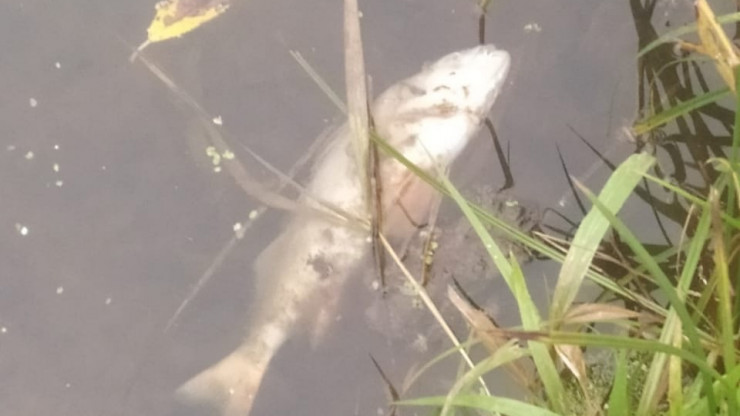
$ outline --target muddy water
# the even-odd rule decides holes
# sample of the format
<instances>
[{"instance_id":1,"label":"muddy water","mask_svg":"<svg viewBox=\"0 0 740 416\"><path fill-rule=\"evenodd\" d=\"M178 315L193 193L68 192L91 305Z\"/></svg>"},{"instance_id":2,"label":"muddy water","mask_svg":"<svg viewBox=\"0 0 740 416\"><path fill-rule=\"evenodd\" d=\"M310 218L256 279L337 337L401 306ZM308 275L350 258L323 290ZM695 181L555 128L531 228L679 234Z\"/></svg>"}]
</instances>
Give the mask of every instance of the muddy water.
<instances>
[{"instance_id":1,"label":"muddy water","mask_svg":"<svg viewBox=\"0 0 740 416\"><path fill-rule=\"evenodd\" d=\"M188 144L188 124L193 115L179 108L162 84L139 64L129 65L130 46L141 41L153 9L153 1L106 2L31 0L0 5L0 91L0 351L0 400L5 415L151 415L186 414L170 400L175 387L232 349L243 333L243 317L250 300L251 261L279 229L281 216L273 213L249 233L167 334L162 333L167 322L232 233L232 225L257 205L224 174L214 174ZM583 2L495 2L486 21L486 40L509 51L513 57L512 74L492 117L516 182L513 193L542 207L556 206L567 190L554 146L560 145L575 175L591 174L596 158L577 140L571 128L617 158L631 149L618 139L620 128L634 116L636 38L628 4ZM149 48L144 55L160 66L209 111L222 117L228 136L252 148L285 170L336 117L336 110L291 58L287 50L299 50L337 90L342 91L341 12L339 1L250 1L236 3L223 17L183 39ZM282 349L263 386L254 414L373 414L385 405L385 392L367 356L371 353L399 383L412 364L450 346L434 336L421 357L405 338L388 337L367 322L374 294L360 284L350 290L334 327L311 354L309 337L299 335ZM478 42L478 12L471 0L383 0L362 5L367 66L376 92L417 70L421 62ZM484 137L463 155L454 176L463 187L479 184L503 185L501 169L490 141ZM543 305L554 275L544 264L529 265L536 297ZM517 323L503 285L481 303L499 311L503 323ZM431 382L427 391L442 392L446 381L442 376ZM596 184L604 176L598 172L589 179Z\"/></svg>"}]
</instances>

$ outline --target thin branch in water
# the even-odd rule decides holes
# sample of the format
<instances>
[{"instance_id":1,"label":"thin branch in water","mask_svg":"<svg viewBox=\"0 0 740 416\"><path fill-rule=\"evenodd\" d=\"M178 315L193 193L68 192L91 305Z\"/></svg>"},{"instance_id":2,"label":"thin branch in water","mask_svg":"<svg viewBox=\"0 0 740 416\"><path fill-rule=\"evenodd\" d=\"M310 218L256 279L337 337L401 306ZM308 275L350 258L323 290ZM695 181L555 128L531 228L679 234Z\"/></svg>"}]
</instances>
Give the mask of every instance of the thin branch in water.
<instances>
[{"instance_id":1,"label":"thin branch in water","mask_svg":"<svg viewBox=\"0 0 740 416\"><path fill-rule=\"evenodd\" d=\"M505 181L503 186L499 189L499 193L504 190L509 189L514 186L514 181L509 164L502 148L494 127L490 119L486 118L485 124L489 132L496 151L497 157L501 166L504 175Z\"/></svg>"},{"instance_id":2,"label":"thin branch in water","mask_svg":"<svg viewBox=\"0 0 740 416\"><path fill-rule=\"evenodd\" d=\"M380 365L374 357L370 353L369 356L371 361L381 377L387 388L392 402L396 402L400 400L400 396L398 391L385 373ZM389 416L394 416L396 413L396 405L391 404L389 408Z\"/></svg>"},{"instance_id":3,"label":"thin branch in water","mask_svg":"<svg viewBox=\"0 0 740 416\"><path fill-rule=\"evenodd\" d=\"M563 156L561 151L556 143L556 148L562 168L572 194L583 215L585 215L587 211L577 191L576 191L572 176L570 174Z\"/></svg>"}]
</instances>

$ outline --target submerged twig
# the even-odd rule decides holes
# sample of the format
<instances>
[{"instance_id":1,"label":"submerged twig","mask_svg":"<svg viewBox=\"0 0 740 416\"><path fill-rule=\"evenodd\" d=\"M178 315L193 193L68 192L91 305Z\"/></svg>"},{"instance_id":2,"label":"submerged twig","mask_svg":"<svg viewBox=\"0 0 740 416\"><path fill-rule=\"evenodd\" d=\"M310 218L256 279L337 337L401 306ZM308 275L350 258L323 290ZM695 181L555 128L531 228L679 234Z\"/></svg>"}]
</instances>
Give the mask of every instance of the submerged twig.
<instances>
[{"instance_id":1,"label":"submerged twig","mask_svg":"<svg viewBox=\"0 0 740 416\"><path fill-rule=\"evenodd\" d=\"M392 402L396 402L400 400L400 396L397 390L389 378L385 373L380 365L374 357L370 354L370 358L374 366L380 375L382 379L386 385ZM396 405L391 403L389 410L389 416L395 416L396 412Z\"/></svg>"}]
</instances>

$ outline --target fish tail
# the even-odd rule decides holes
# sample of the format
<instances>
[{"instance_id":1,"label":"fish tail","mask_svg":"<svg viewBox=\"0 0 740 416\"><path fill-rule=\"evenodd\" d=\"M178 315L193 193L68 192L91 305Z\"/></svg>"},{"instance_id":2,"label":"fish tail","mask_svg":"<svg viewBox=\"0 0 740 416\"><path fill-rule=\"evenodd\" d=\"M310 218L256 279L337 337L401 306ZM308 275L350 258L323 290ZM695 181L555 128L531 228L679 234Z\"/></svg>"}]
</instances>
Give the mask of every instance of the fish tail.
<instances>
[{"instance_id":1,"label":"fish tail","mask_svg":"<svg viewBox=\"0 0 740 416\"><path fill-rule=\"evenodd\" d=\"M205 370L182 385L176 392L176 397L186 404L200 406L205 405L219 409L223 416L243 416L249 414L267 367L269 360L256 360L250 349L240 348L214 365Z\"/></svg>"}]
</instances>

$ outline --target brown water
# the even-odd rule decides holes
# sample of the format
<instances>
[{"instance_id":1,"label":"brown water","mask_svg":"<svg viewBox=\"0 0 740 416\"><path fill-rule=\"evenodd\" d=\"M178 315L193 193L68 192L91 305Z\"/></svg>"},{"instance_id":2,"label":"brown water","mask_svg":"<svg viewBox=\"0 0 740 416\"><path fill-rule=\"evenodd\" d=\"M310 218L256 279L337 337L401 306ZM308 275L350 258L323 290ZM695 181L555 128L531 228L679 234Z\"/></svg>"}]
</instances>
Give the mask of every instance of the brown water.
<instances>
[{"instance_id":1,"label":"brown water","mask_svg":"<svg viewBox=\"0 0 740 416\"><path fill-rule=\"evenodd\" d=\"M162 329L231 234L233 224L258 205L226 175L210 173L188 147L188 122L193 116L178 106L165 87L141 65L127 62L132 46L143 40L155 1L102 2L33 0L0 4L0 195L0 412L9 415L153 415L186 414L172 403L172 393L179 384L232 349L243 333L243 316L250 302L251 261L279 229L279 214L272 214L249 233L166 335ZM568 190L554 146L562 148L574 175L590 174L597 158L578 141L571 128L617 158L630 152L630 145L619 141L620 129L634 117L636 37L628 3L583 1L495 2L487 15L487 40L512 53L511 77L492 115L498 136L509 153L516 195L544 207L557 205ZM251 147L282 169L287 169L336 116L336 110L287 53L299 50L337 91L342 91L341 1L300 1L236 0L228 13L185 38L149 47L144 55L161 67L215 116L220 115L229 136ZM418 358L405 342L386 338L367 326L366 308L352 308L371 292L360 286L350 290L338 323L312 353L308 339L298 335L281 350L263 386L254 414L374 414L386 404L385 390L367 355L373 355L398 382ZM376 92L417 70L422 61L477 43L479 15L472 0L384 0L362 3L366 62ZM477 183L504 184L491 141L482 139L468 151L454 173L461 186ZM536 296L542 305L555 276L540 263L529 268ZM509 295L501 284L500 299L488 299L486 305L514 313ZM432 338L426 358L450 346L441 338ZM445 380L440 378L429 390L443 392ZM605 176L603 172L588 178L596 185ZM516 324L516 316L503 314L502 321Z\"/></svg>"}]
</instances>

